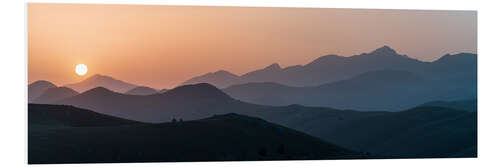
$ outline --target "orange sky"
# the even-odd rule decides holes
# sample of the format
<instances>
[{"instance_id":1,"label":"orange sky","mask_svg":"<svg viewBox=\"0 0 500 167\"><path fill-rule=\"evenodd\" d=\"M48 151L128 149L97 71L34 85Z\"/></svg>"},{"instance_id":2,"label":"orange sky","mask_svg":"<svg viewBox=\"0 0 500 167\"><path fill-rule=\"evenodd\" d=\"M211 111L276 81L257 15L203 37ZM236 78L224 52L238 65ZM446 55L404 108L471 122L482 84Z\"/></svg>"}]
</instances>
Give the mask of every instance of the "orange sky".
<instances>
[{"instance_id":1,"label":"orange sky","mask_svg":"<svg viewBox=\"0 0 500 167\"><path fill-rule=\"evenodd\" d=\"M123 5L44 4L28 3L28 82L44 79L60 85L76 82L96 73L113 76L115 78L135 84L150 86L156 88L171 88L192 77L206 73L224 69L237 74L242 74L277 62L283 67L291 65L305 64L323 55L332 54L347 56L371 51L383 45L388 45L400 53L425 61L434 60L447 53L469 52L476 53L477 45L477 13L472 11L431 11L395 10L326 9L296 8L215 7ZM90 71L84 76L78 76L74 71L75 66L80 63L86 64Z\"/></svg>"}]
</instances>

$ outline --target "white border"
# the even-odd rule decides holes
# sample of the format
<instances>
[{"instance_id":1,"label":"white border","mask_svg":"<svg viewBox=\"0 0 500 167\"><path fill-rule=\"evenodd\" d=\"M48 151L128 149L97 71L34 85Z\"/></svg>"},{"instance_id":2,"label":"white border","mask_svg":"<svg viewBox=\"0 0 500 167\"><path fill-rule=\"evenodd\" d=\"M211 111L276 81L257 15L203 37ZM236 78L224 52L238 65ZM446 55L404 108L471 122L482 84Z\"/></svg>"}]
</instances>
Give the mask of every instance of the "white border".
<instances>
[{"instance_id":1,"label":"white border","mask_svg":"<svg viewBox=\"0 0 500 167\"><path fill-rule=\"evenodd\" d=\"M49 165L44 166L173 166L285 166L295 167L302 166L330 166L334 165L347 166L368 166L372 167L401 166L452 166L456 167L467 166L498 166L499 144L499 131L495 129L499 124L500 119L499 115L500 109L497 103L500 93L498 88L500 85L497 65L500 61L498 51L500 26L498 20L500 5L493 1L485 2L458 0L427 0L411 1L389 0L275 0L28 0L27 2L84 3L111 4L151 4L174 5L220 6L244 6L289 7L343 8L399 9L465 10L478 10L478 69L479 73L478 84L479 142L479 158L457 159L422 159L388 160L340 160L318 161L276 161L254 162L213 162L191 163L157 163L97 164ZM13 0L9 2L2 1L0 19L1 23L0 38L1 54L0 69L1 85L0 98L0 163L6 166L26 166L26 131L25 116L26 82L26 28L25 1Z\"/></svg>"}]
</instances>

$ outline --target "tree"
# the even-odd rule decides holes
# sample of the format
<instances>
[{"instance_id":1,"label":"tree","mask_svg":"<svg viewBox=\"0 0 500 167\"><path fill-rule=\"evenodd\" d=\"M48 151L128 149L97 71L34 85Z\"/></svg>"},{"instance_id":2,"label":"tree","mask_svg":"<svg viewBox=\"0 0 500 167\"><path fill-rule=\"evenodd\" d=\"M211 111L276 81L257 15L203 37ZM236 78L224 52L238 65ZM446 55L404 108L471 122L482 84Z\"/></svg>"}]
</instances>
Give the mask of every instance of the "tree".
<instances>
[{"instance_id":1,"label":"tree","mask_svg":"<svg viewBox=\"0 0 500 167\"><path fill-rule=\"evenodd\" d=\"M174 117L172 120L172 123L176 123L177 121Z\"/></svg>"}]
</instances>

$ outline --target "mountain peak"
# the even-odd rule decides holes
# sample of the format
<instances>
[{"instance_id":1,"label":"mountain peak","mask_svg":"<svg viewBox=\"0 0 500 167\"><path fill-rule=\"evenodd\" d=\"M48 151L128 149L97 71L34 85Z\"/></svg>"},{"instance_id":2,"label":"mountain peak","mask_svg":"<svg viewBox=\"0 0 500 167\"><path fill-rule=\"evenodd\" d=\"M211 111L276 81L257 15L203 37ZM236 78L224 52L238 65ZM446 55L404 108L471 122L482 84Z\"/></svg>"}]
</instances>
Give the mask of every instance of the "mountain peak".
<instances>
[{"instance_id":1,"label":"mountain peak","mask_svg":"<svg viewBox=\"0 0 500 167\"><path fill-rule=\"evenodd\" d=\"M388 46L386 45L383 46L377 49L370 53L370 54L375 55L398 55L396 51Z\"/></svg>"},{"instance_id":2,"label":"mountain peak","mask_svg":"<svg viewBox=\"0 0 500 167\"><path fill-rule=\"evenodd\" d=\"M114 92L104 87L100 86L99 86L84 92L81 94L101 94L110 93L114 93Z\"/></svg>"},{"instance_id":3,"label":"mountain peak","mask_svg":"<svg viewBox=\"0 0 500 167\"><path fill-rule=\"evenodd\" d=\"M206 83L199 83L197 84L185 85L177 87L165 93L164 95L168 95L177 96L185 98L187 96L191 96L201 98L215 98L217 97L230 98L229 96L214 86L210 84Z\"/></svg>"},{"instance_id":4,"label":"mountain peak","mask_svg":"<svg viewBox=\"0 0 500 167\"><path fill-rule=\"evenodd\" d=\"M217 71L211 74L220 75L225 75L238 77L236 75L232 73L225 70L221 70Z\"/></svg>"},{"instance_id":5,"label":"mountain peak","mask_svg":"<svg viewBox=\"0 0 500 167\"><path fill-rule=\"evenodd\" d=\"M158 93L158 91L152 88L144 86L138 86L134 88L133 88L130 90L126 92L125 93L125 94L136 95L150 95Z\"/></svg>"},{"instance_id":6,"label":"mountain peak","mask_svg":"<svg viewBox=\"0 0 500 167\"><path fill-rule=\"evenodd\" d=\"M99 80L108 79L115 80L115 79L109 76L100 74L95 74L91 76L86 79L87 80Z\"/></svg>"},{"instance_id":7,"label":"mountain peak","mask_svg":"<svg viewBox=\"0 0 500 167\"><path fill-rule=\"evenodd\" d=\"M76 83L65 85L66 86L75 90L79 92L84 92L93 88L99 87L103 87L113 91L123 93L137 86L133 84L122 81L109 76L99 74L95 74L91 76L82 81Z\"/></svg>"},{"instance_id":8,"label":"mountain peak","mask_svg":"<svg viewBox=\"0 0 500 167\"><path fill-rule=\"evenodd\" d=\"M267 70L280 70L281 68L279 64L278 63L274 63L270 65L265 68Z\"/></svg>"}]
</instances>

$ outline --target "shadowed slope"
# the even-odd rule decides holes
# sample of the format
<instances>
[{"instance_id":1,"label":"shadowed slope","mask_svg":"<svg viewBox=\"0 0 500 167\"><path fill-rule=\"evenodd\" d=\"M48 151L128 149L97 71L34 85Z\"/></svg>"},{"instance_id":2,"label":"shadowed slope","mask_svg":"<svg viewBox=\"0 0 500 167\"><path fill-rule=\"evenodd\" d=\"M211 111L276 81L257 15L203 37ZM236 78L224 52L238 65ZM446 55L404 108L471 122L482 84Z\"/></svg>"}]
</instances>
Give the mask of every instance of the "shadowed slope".
<instances>
[{"instance_id":1,"label":"shadowed slope","mask_svg":"<svg viewBox=\"0 0 500 167\"><path fill-rule=\"evenodd\" d=\"M472 112L477 112L477 99L472 99L474 100L467 100L449 101L434 101L422 104L422 105L419 106L426 107L438 107L451 108L451 109L467 111Z\"/></svg>"},{"instance_id":2,"label":"shadowed slope","mask_svg":"<svg viewBox=\"0 0 500 167\"><path fill-rule=\"evenodd\" d=\"M300 132L267 122L261 119L235 114L227 114L194 121L186 121L157 124L129 124L122 126L108 126L96 128L79 126L75 127L58 128L55 124L43 124L47 126L29 130L28 139L28 160L29 164L50 163L87 163L110 162L155 162L190 161L253 160L319 159L369 158L366 156L328 143ZM58 107L63 107L57 110L68 110L79 113L72 116L91 115L101 117L89 111L63 106L30 105L29 117L40 117L39 112L31 110L47 107L53 110ZM59 117L66 114L59 114L55 111L42 117L51 117L56 116L59 122L75 122L72 117ZM30 124L39 123L30 118ZM93 121L97 117L84 117ZM107 118L111 122L116 122Z\"/></svg>"},{"instance_id":3,"label":"shadowed slope","mask_svg":"<svg viewBox=\"0 0 500 167\"><path fill-rule=\"evenodd\" d=\"M345 110L336 110L325 108L306 107L297 105L269 108L262 110L256 114L256 116L281 125L295 129L326 140L332 143L346 147L353 150L369 152L376 155L381 155L390 156L395 158L428 157L477 157L477 150L471 148L477 147L477 116L475 112L469 112L437 107L419 107L404 111L398 112L360 112Z\"/></svg>"},{"instance_id":4,"label":"shadowed slope","mask_svg":"<svg viewBox=\"0 0 500 167\"><path fill-rule=\"evenodd\" d=\"M127 125L140 124L139 122L118 118L97 113L89 110L77 108L76 107L60 105L36 104L28 104L28 124L30 127L34 127L38 125L53 126L83 127L113 126L122 125Z\"/></svg>"}]
</instances>

